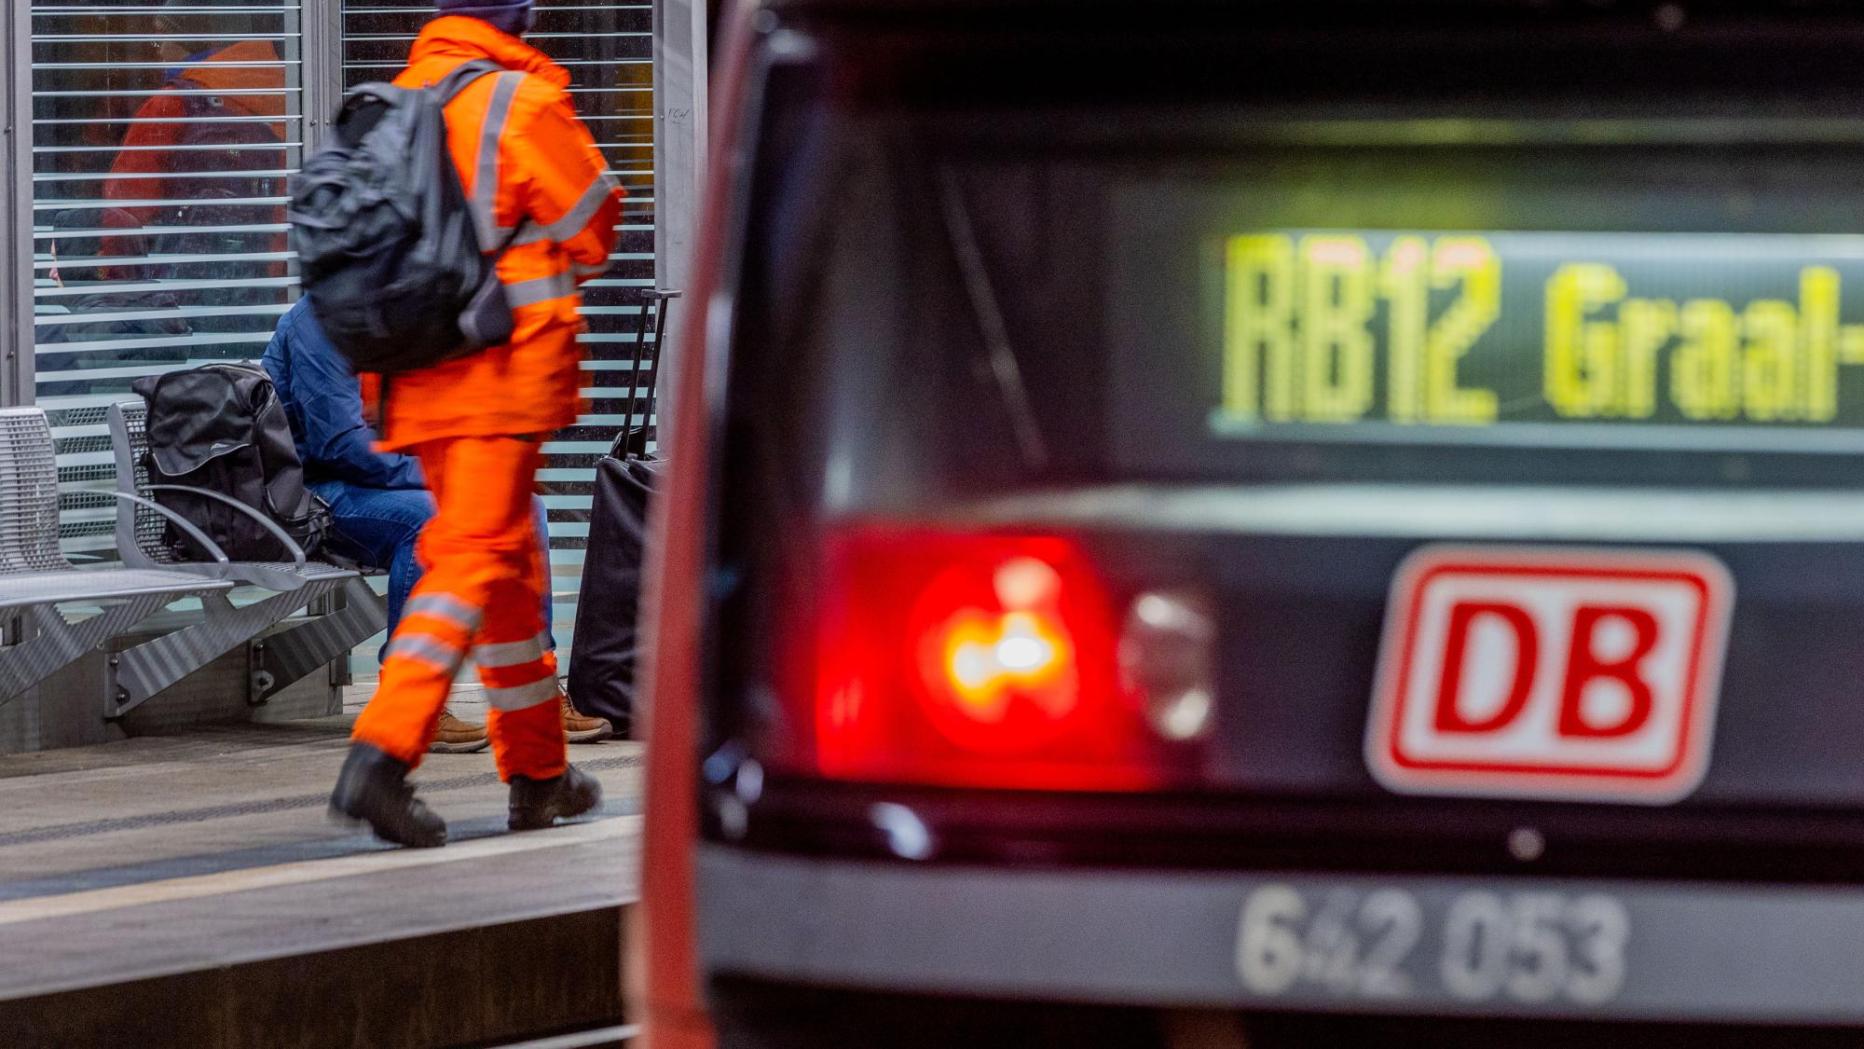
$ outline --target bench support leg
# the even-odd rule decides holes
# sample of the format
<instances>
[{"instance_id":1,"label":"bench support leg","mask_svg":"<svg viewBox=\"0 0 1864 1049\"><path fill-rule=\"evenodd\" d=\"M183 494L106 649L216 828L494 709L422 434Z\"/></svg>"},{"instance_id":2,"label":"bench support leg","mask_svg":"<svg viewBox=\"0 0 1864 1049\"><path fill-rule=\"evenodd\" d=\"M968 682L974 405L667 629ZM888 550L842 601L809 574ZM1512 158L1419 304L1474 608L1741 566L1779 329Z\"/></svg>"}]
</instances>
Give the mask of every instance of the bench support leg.
<instances>
[{"instance_id":1,"label":"bench support leg","mask_svg":"<svg viewBox=\"0 0 1864 1049\"><path fill-rule=\"evenodd\" d=\"M252 681L249 696L254 705L262 704L282 689L325 667L386 626L386 609L364 580L356 577L328 594L326 599L310 607L321 613L288 630L251 642Z\"/></svg>"},{"instance_id":2,"label":"bench support leg","mask_svg":"<svg viewBox=\"0 0 1864 1049\"><path fill-rule=\"evenodd\" d=\"M204 618L197 623L118 653L111 658L105 707L106 718L119 718L208 663L235 649L342 584L342 579L306 583L301 589L277 593L247 606L235 606L222 594L203 595Z\"/></svg>"},{"instance_id":3,"label":"bench support leg","mask_svg":"<svg viewBox=\"0 0 1864 1049\"><path fill-rule=\"evenodd\" d=\"M104 608L99 614L75 623L68 622L54 605L35 606L24 615L31 622L24 632L25 640L0 652L0 703L8 702L90 651L155 613L182 595L158 593L127 598Z\"/></svg>"}]
</instances>

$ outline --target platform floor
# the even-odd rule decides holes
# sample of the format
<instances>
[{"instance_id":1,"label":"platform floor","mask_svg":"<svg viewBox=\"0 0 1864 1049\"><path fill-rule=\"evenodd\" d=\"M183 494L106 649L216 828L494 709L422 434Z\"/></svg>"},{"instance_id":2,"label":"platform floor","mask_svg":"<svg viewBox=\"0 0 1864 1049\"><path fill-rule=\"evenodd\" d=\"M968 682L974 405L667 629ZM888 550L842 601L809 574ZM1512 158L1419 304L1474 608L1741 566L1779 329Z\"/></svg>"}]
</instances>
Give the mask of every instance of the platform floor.
<instances>
[{"instance_id":1,"label":"platform floor","mask_svg":"<svg viewBox=\"0 0 1864 1049\"><path fill-rule=\"evenodd\" d=\"M326 818L325 801L346 743L347 717L277 726L232 728L0 758L0 1003L112 985L569 915L616 914L634 898L638 872L640 753L637 744L616 742L573 747L572 760L604 781L607 797L600 813L555 830L515 835L504 830L505 787L497 780L489 754L431 756L417 775L423 796L450 823L452 842L440 850L399 850ZM464 716L476 712L467 700L454 706Z\"/></svg>"}]
</instances>

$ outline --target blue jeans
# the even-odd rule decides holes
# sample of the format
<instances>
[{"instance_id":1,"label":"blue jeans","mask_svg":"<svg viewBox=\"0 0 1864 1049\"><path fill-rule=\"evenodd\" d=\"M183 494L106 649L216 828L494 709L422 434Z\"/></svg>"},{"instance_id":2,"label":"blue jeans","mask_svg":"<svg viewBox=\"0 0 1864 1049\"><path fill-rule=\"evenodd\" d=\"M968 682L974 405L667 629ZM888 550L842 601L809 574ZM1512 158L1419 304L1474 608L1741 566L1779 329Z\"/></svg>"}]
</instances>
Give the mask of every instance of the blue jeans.
<instances>
[{"instance_id":1,"label":"blue jeans","mask_svg":"<svg viewBox=\"0 0 1864 1049\"><path fill-rule=\"evenodd\" d=\"M311 490L329 504L334 524L326 539L327 549L364 567L388 572L387 607L387 631L392 638L408 596L423 573L415 553L419 533L436 512L432 496L425 489L379 489L359 486L340 481L324 481L310 485ZM540 497L534 504L537 531L547 560L549 543L546 509ZM543 619L548 635L553 625L552 593L547 585L544 596Z\"/></svg>"}]
</instances>

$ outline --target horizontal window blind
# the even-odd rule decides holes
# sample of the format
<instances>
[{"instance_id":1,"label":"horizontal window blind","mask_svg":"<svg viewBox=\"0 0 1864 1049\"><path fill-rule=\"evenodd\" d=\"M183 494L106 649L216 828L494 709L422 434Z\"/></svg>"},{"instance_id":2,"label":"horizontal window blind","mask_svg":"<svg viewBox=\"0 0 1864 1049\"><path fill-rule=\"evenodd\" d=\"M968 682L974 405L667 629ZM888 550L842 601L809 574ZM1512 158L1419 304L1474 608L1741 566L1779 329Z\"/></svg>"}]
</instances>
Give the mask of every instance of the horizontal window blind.
<instances>
[{"instance_id":1,"label":"horizontal window blind","mask_svg":"<svg viewBox=\"0 0 1864 1049\"><path fill-rule=\"evenodd\" d=\"M114 476L105 421L106 405L133 395L129 384L140 377L215 360L257 359L274 325L298 293L285 225L285 179L301 164L304 135L300 0L31 0L31 54L36 396L54 425L63 495L62 537L70 554L81 561L113 558Z\"/></svg>"},{"instance_id":2,"label":"horizontal window blind","mask_svg":"<svg viewBox=\"0 0 1864 1049\"><path fill-rule=\"evenodd\" d=\"M628 421L623 414L636 378L631 371L642 298L654 281L652 4L593 0L551 0L538 6L535 25L525 38L565 67L573 77L572 95L579 114L600 143L611 171L629 191L609 272L584 287L587 413L545 445L546 459L540 476L550 520L557 639L564 652L571 645L576 596L587 540L594 465ZM410 45L422 25L433 16L433 5L419 0L344 0L344 88L391 78L404 66Z\"/></svg>"},{"instance_id":3,"label":"horizontal window blind","mask_svg":"<svg viewBox=\"0 0 1864 1049\"><path fill-rule=\"evenodd\" d=\"M36 395L53 419L64 497L63 540L74 559L113 559L114 473L105 421L106 405L129 396L136 378L210 361L255 359L299 290L284 217L286 178L302 164L305 135L304 71L322 66L305 60L302 0L31 0ZM630 195L611 269L586 291L587 413L549 443L542 479L550 508L559 640L568 644L587 533L593 463L625 424L626 399L641 390L630 371L642 293L653 286L653 133L651 4L606 0L557 0L542 6L531 40L572 72L575 103ZM393 76L433 7L422 0L342 0L342 87Z\"/></svg>"}]
</instances>

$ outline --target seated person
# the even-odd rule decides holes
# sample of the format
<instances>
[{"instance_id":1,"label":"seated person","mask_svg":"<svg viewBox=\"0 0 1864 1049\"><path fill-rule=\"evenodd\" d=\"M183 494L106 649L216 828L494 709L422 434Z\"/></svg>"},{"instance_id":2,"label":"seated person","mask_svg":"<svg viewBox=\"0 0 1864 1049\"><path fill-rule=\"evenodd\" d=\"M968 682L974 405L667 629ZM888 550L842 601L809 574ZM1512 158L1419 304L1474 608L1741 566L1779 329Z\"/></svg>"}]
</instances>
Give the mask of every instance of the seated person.
<instances>
[{"instance_id":1,"label":"seated person","mask_svg":"<svg viewBox=\"0 0 1864 1049\"><path fill-rule=\"evenodd\" d=\"M324 548L333 555L389 573L387 600L388 632L392 636L406 602L421 573L415 541L436 510L415 457L374 451L376 436L365 420L362 385L321 329L307 299L300 299L279 323L262 361L286 410L310 489L329 504L333 520ZM450 753L476 751L489 745L485 728L443 711L433 750ZM560 701L565 732L572 743L607 739L614 731L606 720L581 716L562 695ZM547 518L540 498L535 512L545 572L548 568ZM552 622L551 596L546 588L544 614L547 633Z\"/></svg>"}]
</instances>

